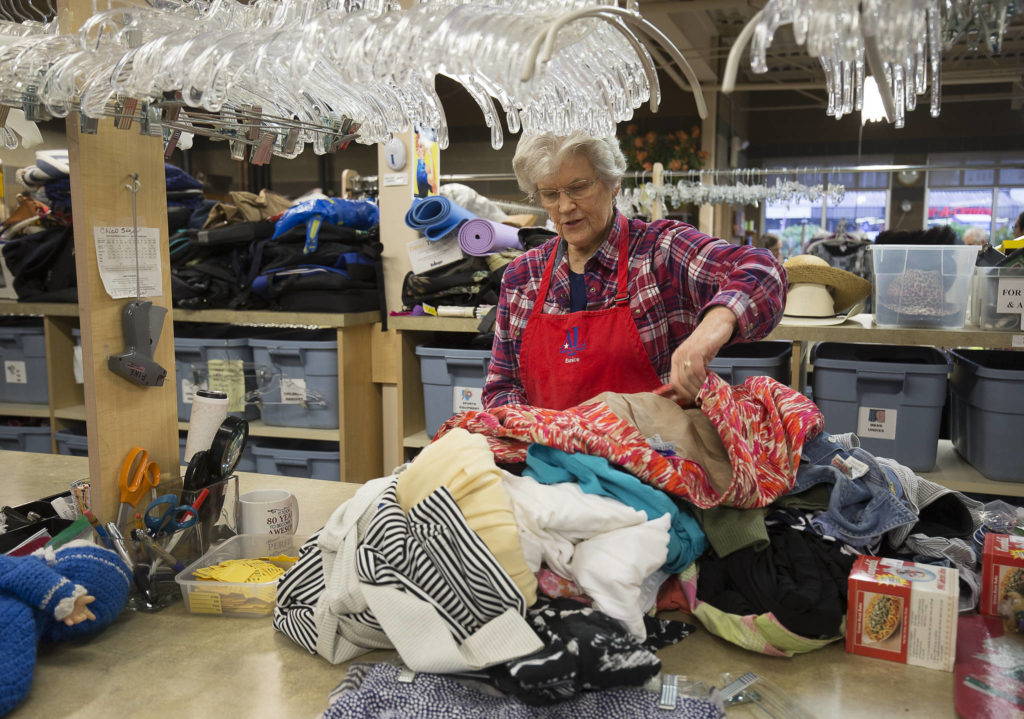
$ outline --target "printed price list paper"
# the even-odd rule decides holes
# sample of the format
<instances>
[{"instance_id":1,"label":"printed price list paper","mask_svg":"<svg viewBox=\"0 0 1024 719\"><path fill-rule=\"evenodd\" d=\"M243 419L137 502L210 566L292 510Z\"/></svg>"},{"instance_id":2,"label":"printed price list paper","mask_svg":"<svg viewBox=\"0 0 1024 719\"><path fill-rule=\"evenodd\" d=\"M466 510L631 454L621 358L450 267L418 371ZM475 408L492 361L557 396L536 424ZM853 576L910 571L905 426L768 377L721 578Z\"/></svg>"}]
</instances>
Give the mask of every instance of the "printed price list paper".
<instances>
[{"instance_id":1,"label":"printed price list paper","mask_svg":"<svg viewBox=\"0 0 1024 719\"><path fill-rule=\"evenodd\" d=\"M130 226L115 227L94 227L94 236L99 273L106 292L114 299L128 298L141 297L162 297L161 264L159 248L160 234L158 228L138 227L138 248L136 252L135 229Z\"/></svg>"}]
</instances>

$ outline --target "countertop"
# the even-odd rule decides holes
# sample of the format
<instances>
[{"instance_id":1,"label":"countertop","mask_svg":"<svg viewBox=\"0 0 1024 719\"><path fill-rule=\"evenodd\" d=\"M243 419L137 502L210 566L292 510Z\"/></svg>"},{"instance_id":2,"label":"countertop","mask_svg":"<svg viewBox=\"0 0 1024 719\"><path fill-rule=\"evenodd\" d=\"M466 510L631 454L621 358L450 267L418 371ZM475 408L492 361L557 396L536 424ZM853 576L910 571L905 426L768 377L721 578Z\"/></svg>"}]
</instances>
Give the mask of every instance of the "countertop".
<instances>
[{"instance_id":1,"label":"countertop","mask_svg":"<svg viewBox=\"0 0 1024 719\"><path fill-rule=\"evenodd\" d=\"M345 676L345 665L332 665L273 630L270 618L234 618L189 614L180 601L157 613L124 612L115 623L99 634L81 641L41 645L31 694L9 716L15 719L35 717L101 718L123 716L151 719L193 717L292 719L317 717L326 709L328 694ZM750 671L778 685L812 717L853 719L897 716L945 719L953 717L953 674L847 654L841 643L789 659L765 657L742 649L713 636L692 620L699 630L679 644L659 651L664 671L718 685L722 671L737 675ZM0 451L4 473L0 483L0 503L14 505L59 492L88 471L86 458ZM239 490L285 487L298 497L300 508L299 534L308 535L323 525L334 509L357 490L355 484L242 473ZM770 717L758 709L744 706L729 708L728 717ZM394 652L376 651L355 661L396 660ZM667 613L667 618L690 619L680 613Z\"/></svg>"}]
</instances>

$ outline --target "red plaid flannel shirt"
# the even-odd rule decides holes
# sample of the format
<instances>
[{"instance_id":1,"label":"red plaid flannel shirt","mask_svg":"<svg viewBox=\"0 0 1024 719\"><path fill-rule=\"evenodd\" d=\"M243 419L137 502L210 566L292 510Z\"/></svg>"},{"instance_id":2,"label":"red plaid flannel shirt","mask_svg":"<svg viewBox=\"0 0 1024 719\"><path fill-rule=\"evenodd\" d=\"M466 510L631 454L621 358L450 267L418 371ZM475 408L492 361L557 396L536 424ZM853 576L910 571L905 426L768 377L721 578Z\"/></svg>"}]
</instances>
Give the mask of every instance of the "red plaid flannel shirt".
<instances>
[{"instance_id":1,"label":"red plaid flannel shirt","mask_svg":"<svg viewBox=\"0 0 1024 719\"><path fill-rule=\"evenodd\" d=\"M758 340L768 335L781 319L787 292L786 272L768 250L737 246L703 234L688 224L664 219L650 223L635 219L628 220L616 211L609 235L585 266L588 311L612 307L616 289L617 245L621 232L629 232L629 260L628 287L632 313L647 354L663 382L669 382L671 356L676 347L695 329L706 310L718 304L730 308L739 320L733 342ZM486 408L527 401L519 370L522 335L537 296L544 268L550 253L556 251L561 238L557 237L511 261L503 275L490 363L482 400ZM569 263L564 255L557 265L544 306L544 313L569 313ZM594 387L595 396L605 388Z\"/></svg>"}]
</instances>

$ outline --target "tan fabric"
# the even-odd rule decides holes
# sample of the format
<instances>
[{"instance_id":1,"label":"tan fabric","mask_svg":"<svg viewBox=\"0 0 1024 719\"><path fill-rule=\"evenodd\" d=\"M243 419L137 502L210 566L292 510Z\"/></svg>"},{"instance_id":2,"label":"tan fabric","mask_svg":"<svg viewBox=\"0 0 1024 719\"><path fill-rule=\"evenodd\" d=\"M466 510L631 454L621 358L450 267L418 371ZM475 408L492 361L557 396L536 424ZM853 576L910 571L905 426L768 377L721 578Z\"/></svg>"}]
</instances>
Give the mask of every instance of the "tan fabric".
<instances>
[{"instance_id":1,"label":"tan fabric","mask_svg":"<svg viewBox=\"0 0 1024 719\"><path fill-rule=\"evenodd\" d=\"M674 443L676 453L681 457L695 461L703 467L711 483L720 493L724 493L733 482L733 471L727 452L716 429L709 418L698 409L684 409L670 399L647 392L631 394L604 392L587 401L599 401L605 403L617 417L633 425L647 438L657 434L665 441Z\"/></svg>"},{"instance_id":2,"label":"tan fabric","mask_svg":"<svg viewBox=\"0 0 1024 719\"><path fill-rule=\"evenodd\" d=\"M218 203L212 207L203 229L208 229L221 226L245 222L255 222L267 219L288 209L291 204L290 200L280 195L263 189L258 195L243 191L229 192L231 203Z\"/></svg>"},{"instance_id":3,"label":"tan fabric","mask_svg":"<svg viewBox=\"0 0 1024 719\"><path fill-rule=\"evenodd\" d=\"M523 594L528 606L535 604L537 597L537 582L524 557L510 498L502 485L502 474L495 464L493 455L484 436L457 427L431 444L399 475L396 490L397 503L406 512L442 485L449 490L471 529L477 533Z\"/></svg>"}]
</instances>

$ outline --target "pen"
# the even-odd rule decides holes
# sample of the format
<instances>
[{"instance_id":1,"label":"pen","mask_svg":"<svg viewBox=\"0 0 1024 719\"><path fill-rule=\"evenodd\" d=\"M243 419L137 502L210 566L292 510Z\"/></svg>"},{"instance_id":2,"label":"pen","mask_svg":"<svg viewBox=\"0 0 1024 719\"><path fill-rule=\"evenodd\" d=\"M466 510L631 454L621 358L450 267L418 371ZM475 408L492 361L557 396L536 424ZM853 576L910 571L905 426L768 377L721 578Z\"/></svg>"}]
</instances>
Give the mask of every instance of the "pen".
<instances>
[{"instance_id":1,"label":"pen","mask_svg":"<svg viewBox=\"0 0 1024 719\"><path fill-rule=\"evenodd\" d=\"M111 545L110 537L106 531L95 516L90 510L86 510L84 513L89 522L100 538L102 545L108 548L112 548Z\"/></svg>"}]
</instances>

